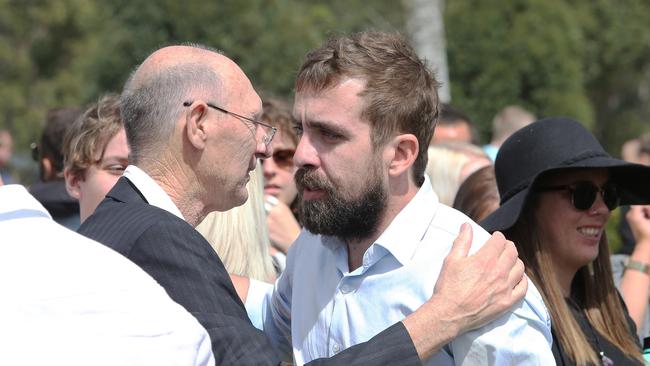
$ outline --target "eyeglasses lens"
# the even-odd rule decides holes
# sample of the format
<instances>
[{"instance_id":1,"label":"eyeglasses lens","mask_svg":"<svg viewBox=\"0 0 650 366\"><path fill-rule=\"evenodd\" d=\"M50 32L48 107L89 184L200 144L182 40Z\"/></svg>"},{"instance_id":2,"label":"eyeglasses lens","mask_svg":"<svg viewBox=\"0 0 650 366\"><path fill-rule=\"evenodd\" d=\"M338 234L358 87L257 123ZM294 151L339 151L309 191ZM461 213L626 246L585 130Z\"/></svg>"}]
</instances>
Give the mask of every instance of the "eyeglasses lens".
<instances>
[{"instance_id":1,"label":"eyeglasses lens","mask_svg":"<svg viewBox=\"0 0 650 366\"><path fill-rule=\"evenodd\" d=\"M596 199L596 195L601 192L601 189L593 185L594 184L584 182L576 185L572 192L572 201L575 208L579 210L587 210L592 206ZM610 211L619 206L619 196L615 186L608 184L602 188L603 201Z\"/></svg>"},{"instance_id":2,"label":"eyeglasses lens","mask_svg":"<svg viewBox=\"0 0 650 366\"><path fill-rule=\"evenodd\" d=\"M610 211L618 207L620 203L620 197L618 191L614 185L608 185L603 188L604 192L603 193L603 198L606 205Z\"/></svg>"},{"instance_id":3,"label":"eyeglasses lens","mask_svg":"<svg viewBox=\"0 0 650 366\"><path fill-rule=\"evenodd\" d=\"M594 186L590 184L586 183L577 184L572 193L572 198L573 204L577 210L586 210L590 208L593 204L595 200L598 189Z\"/></svg>"},{"instance_id":4,"label":"eyeglasses lens","mask_svg":"<svg viewBox=\"0 0 650 366\"><path fill-rule=\"evenodd\" d=\"M272 157L276 165L282 168L289 168L293 167L293 156L295 151L291 149L287 149L285 150L279 150L274 152Z\"/></svg>"}]
</instances>

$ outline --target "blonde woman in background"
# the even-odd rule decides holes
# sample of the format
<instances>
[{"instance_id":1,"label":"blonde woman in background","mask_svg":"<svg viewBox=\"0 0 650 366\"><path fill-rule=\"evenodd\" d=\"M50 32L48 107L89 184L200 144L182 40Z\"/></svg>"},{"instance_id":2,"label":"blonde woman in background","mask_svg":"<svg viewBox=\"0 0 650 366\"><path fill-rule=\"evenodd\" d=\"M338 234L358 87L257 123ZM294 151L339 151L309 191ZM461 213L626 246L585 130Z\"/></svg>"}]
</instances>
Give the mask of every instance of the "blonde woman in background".
<instances>
[{"instance_id":1,"label":"blonde woman in background","mask_svg":"<svg viewBox=\"0 0 650 366\"><path fill-rule=\"evenodd\" d=\"M462 182L471 174L481 168L492 164L489 158L480 147L472 144L461 142L446 142L428 146L428 161L426 169L426 173L429 177L434 191L437 195L440 202L448 206L452 206L457 192Z\"/></svg>"},{"instance_id":2,"label":"blonde woman in background","mask_svg":"<svg viewBox=\"0 0 650 366\"><path fill-rule=\"evenodd\" d=\"M266 224L266 216L264 208L263 177L261 166L258 162L255 170L250 173L250 180L247 186L248 194L248 200L242 205L223 212L211 212L196 228L213 247L221 259L228 273L246 277L266 282L274 282L276 275L269 252L270 241Z\"/></svg>"}]
</instances>

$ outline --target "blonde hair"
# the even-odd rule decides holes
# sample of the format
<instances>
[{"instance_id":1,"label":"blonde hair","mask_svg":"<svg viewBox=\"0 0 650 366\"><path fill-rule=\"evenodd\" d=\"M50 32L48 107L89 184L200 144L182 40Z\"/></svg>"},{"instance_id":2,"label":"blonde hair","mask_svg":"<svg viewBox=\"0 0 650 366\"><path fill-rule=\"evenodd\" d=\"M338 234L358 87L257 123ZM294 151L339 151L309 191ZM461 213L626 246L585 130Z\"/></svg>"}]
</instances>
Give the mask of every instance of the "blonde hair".
<instances>
[{"instance_id":1,"label":"blonde hair","mask_svg":"<svg viewBox=\"0 0 650 366\"><path fill-rule=\"evenodd\" d=\"M428 149L428 160L425 172L429 177L433 188L438 197L440 202L448 206L452 206L459 187L464 180L471 172L462 172L468 164L481 160L485 160L485 164L477 167L472 172L486 165L490 165L491 162L485 153L477 146L467 143L454 141L430 145Z\"/></svg>"},{"instance_id":2,"label":"blonde hair","mask_svg":"<svg viewBox=\"0 0 650 366\"><path fill-rule=\"evenodd\" d=\"M263 206L263 175L260 163L258 162L255 170L250 173L250 180L247 186L249 198L243 205L224 212L211 212L196 228L213 247L221 259L228 273L244 276L263 281L272 282L275 277L275 273L269 252L270 243L266 221L266 216Z\"/></svg>"},{"instance_id":3,"label":"blonde hair","mask_svg":"<svg viewBox=\"0 0 650 366\"><path fill-rule=\"evenodd\" d=\"M578 366L595 365L601 364L599 357L594 351L568 305L560 289L560 285L555 275L552 256L541 242L535 213L539 197L535 195L529 199L520 218L514 226L504 232L507 238L515 243L520 257L526 268L526 273L540 291L551 316L552 326L562 348L569 358ZM591 264L591 270L588 265L581 267L574 277L571 290L572 297L593 328L610 342L630 357L642 362L641 353L634 336L629 330L626 317L613 281L607 241L604 232L599 245L598 257Z\"/></svg>"}]
</instances>

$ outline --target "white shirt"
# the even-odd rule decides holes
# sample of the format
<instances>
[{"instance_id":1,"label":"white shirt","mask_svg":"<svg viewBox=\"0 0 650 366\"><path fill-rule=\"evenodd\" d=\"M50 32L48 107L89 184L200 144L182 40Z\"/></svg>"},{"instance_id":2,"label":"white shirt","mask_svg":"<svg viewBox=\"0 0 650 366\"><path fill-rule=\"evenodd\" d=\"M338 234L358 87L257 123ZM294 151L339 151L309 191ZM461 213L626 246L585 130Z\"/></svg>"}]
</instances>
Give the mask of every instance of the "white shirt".
<instances>
[{"instance_id":1,"label":"white shirt","mask_svg":"<svg viewBox=\"0 0 650 366\"><path fill-rule=\"evenodd\" d=\"M155 280L126 258L109 248L56 224L45 210L21 185L0 186L0 365L33 365L37 364L72 365L215 365L209 336L194 317L172 300Z\"/></svg>"},{"instance_id":2,"label":"white shirt","mask_svg":"<svg viewBox=\"0 0 650 366\"><path fill-rule=\"evenodd\" d=\"M129 164L122 175L125 177L135 185L145 198L149 204L169 212L185 221L183 215L166 192L145 172L136 166Z\"/></svg>"},{"instance_id":3,"label":"white shirt","mask_svg":"<svg viewBox=\"0 0 650 366\"><path fill-rule=\"evenodd\" d=\"M445 257L449 252L462 224L468 221L473 226L472 254L490 237L488 233L461 213L440 203L427 179L415 196L364 254L362 267L349 273L346 245L334 237L314 235L304 230L289 251L286 269L278 280L271 299L261 314L251 311L250 318L263 317L263 329L285 352L291 350L297 366L322 356L329 357L351 346L365 341L412 313L431 297ZM550 317L540 294L530 280L525 298L505 314L482 328L460 335L428 361L427 365L555 365L551 349ZM250 300L261 302L255 294ZM254 308L251 303L246 305L250 311Z\"/></svg>"}]
</instances>

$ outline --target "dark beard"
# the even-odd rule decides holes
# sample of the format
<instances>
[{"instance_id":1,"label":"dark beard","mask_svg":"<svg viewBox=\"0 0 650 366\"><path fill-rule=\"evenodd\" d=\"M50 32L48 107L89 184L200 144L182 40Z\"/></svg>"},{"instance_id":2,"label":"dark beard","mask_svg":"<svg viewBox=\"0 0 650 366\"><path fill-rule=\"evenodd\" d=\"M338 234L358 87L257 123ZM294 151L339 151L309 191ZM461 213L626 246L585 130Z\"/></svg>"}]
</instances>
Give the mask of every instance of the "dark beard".
<instances>
[{"instance_id":1,"label":"dark beard","mask_svg":"<svg viewBox=\"0 0 650 366\"><path fill-rule=\"evenodd\" d=\"M298 188L300 201L300 215L304 226L312 233L338 237L340 239L347 242L354 240L366 238L374 234L386 206L387 196L382 186L377 169L373 169L366 183L366 190L360 197L353 199L347 199L339 194L331 183L321 178L314 171L303 168L299 168L294 176ZM304 188L323 190L326 194L320 199L306 201L301 198Z\"/></svg>"}]
</instances>

